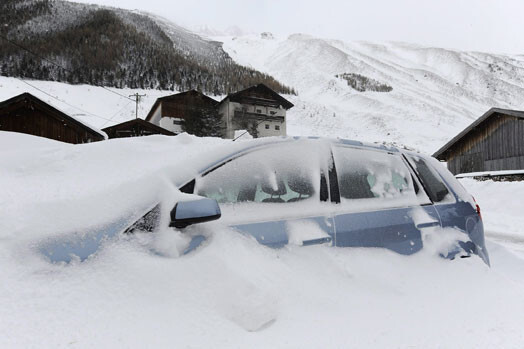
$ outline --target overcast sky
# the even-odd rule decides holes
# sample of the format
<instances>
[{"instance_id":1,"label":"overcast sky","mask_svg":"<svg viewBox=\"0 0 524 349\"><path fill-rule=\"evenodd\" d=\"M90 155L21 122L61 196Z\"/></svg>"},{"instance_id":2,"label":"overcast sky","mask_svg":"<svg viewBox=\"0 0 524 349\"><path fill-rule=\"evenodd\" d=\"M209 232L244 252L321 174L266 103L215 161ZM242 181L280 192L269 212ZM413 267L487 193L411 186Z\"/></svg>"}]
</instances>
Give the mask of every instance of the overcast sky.
<instances>
[{"instance_id":1,"label":"overcast sky","mask_svg":"<svg viewBox=\"0 0 524 349\"><path fill-rule=\"evenodd\" d=\"M313 1L301 0L222 0L218 1L208 0L76 0L78 2L103 4L122 8L146 10L163 16L183 26L190 27L205 25L212 28L221 29L236 25L245 31L259 32L269 31L279 35L287 35L299 32L321 37L351 40L385 41L390 40L412 42L426 45L467 50L524 54L524 0L345 0L319 0Z\"/></svg>"}]
</instances>

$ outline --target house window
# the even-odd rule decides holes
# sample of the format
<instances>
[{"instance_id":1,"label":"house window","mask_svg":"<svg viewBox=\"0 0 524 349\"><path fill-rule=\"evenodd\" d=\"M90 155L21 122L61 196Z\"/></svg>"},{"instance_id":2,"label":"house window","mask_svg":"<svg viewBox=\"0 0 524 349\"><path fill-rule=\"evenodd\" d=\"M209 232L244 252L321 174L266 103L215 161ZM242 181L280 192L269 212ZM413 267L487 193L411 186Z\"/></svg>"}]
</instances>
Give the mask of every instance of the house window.
<instances>
[{"instance_id":1,"label":"house window","mask_svg":"<svg viewBox=\"0 0 524 349\"><path fill-rule=\"evenodd\" d=\"M269 129L270 127L270 125L269 124L265 124L265 129Z\"/></svg>"},{"instance_id":2,"label":"house window","mask_svg":"<svg viewBox=\"0 0 524 349\"><path fill-rule=\"evenodd\" d=\"M280 125L275 125L275 130L280 130Z\"/></svg>"},{"instance_id":3,"label":"house window","mask_svg":"<svg viewBox=\"0 0 524 349\"><path fill-rule=\"evenodd\" d=\"M276 113L276 111L270 111L271 116L272 115L275 115Z\"/></svg>"},{"instance_id":4,"label":"house window","mask_svg":"<svg viewBox=\"0 0 524 349\"><path fill-rule=\"evenodd\" d=\"M260 114L262 113L262 110L260 109L256 109L256 112Z\"/></svg>"}]
</instances>

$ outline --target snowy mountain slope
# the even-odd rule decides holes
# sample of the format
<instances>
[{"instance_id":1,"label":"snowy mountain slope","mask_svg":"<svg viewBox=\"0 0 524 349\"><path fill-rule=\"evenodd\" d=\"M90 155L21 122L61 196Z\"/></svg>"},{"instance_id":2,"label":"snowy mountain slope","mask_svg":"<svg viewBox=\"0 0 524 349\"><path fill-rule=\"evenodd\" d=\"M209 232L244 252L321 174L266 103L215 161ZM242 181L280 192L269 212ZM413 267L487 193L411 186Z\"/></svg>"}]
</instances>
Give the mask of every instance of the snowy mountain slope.
<instances>
[{"instance_id":1,"label":"snowy mountain slope","mask_svg":"<svg viewBox=\"0 0 524 349\"><path fill-rule=\"evenodd\" d=\"M100 129L135 118L135 105L134 101L109 92L101 87L86 85L72 85L58 82L27 80L22 80L15 78L0 77L0 102L25 92L28 92L72 116L88 124ZM113 90L124 96L129 96L136 93L142 95L138 110L138 116L144 119L157 98L176 93L178 91L145 90L137 89L114 89Z\"/></svg>"},{"instance_id":2,"label":"snowy mountain slope","mask_svg":"<svg viewBox=\"0 0 524 349\"><path fill-rule=\"evenodd\" d=\"M476 52L463 52L396 42L381 43L349 42L316 38L303 34L294 34L287 38L275 38L271 36L216 37L212 40L222 41L224 49L236 62L270 74L299 92L299 96L285 96L296 105L288 113L288 135L312 135L350 138L374 142L390 142L432 153L492 106L515 109L524 109L524 56L499 55ZM69 85L50 82L28 81L32 84L64 100L67 104L55 100L15 79L0 77L0 101L27 90L71 114L75 114L95 127L103 128L134 117L134 104L99 88L86 85ZM209 41L203 40L191 32L156 15L145 14L157 23L173 40L179 37L181 49L203 57L219 47ZM359 74L392 87L392 92L359 92L351 88L345 80L335 76L345 73ZM118 89L119 93L126 95L138 93L147 95L139 106L139 116L144 118L157 97L168 95L177 91ZM79 111L70 104L88 112Z\"/></svg>"},{"instance_id":3,"label":"snowy mountain slope","mask_svg":"<svg viewBox=\"0 0 524 349\"><path fill-rule=\"evenodd\" d=\"M74 3L66 1L26 0L21 3L16 0L5 0L0 3L0 30L2 50L0 50L0 75L25 78L102 86L173 90L178 89L187 90L196 88L214 95L233 92L261 82L280 92L292 92L271 77L249 68L237 65L222 48L221 43L205 39L158 16L110 7Z\"/></svg>"},{"instance_id":4,"label":"snowy mountain slope","mask_svg":"<svg viewBox=\"0 0 524 349\"><path fill-rule=\"evenodd\" d=\"M241 36L253 34L250 30L249 32L235 25L231 25L224 29L220 29L206 25L195 25L189 28L200 36L211 38L209 37L226 36Z\"/></svg>"},{"instance_id":5,"label":"snowy mountain slope","mask_svg":"<svg viewBox=\"0 0 524 349\"><path fill-rule=\"evenodd\" d=\"M146 12L139 12L140 14L149 18L159 25L164 32L173 42L176 47L187 55L191 55L203 63L214 65L223 66L230 62L231 58L222 50L221 43L204 39L199 35L187 29L176 24L169 20L158 15Z\"/></svg>"},{"instance_id":6,"label":"snowy mountain slope","mask_svg":"<svg viewBox=\"0 0 524 349\"><path fill-rule=\"evenodd\" d=\"M295 34L288 37L273 40L256 36L214 38L224 42L224 49L238 62L268 73L298 90L299 96L290 98L296 106L289 111L288 128L290 133L310 134L345 137L376 141L398 142L428 152L434 151L488 109L493 106L517 109L524 109L524 57L470 52L463 52L396 42L380 43L358 42L347 42L317 38L302 34ZM350 88L344 80L334 77L344 73L357 73L394 87L392 92L359 92Z\"/></svg>"}]
</instances>

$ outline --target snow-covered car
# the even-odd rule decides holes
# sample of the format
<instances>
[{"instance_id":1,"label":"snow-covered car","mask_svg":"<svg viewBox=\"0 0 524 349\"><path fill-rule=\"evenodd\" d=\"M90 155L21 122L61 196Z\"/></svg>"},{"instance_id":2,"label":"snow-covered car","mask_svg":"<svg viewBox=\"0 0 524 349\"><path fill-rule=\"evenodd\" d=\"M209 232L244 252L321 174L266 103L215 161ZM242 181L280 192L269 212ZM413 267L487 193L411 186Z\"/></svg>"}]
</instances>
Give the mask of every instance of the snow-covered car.
<instances>
[{"instance_id":1,"label":"snow-covered car","mask_svg":"<svg viewBox=\"0 0 524 349\"><path fill-rule=\"evenodd\" d=\"M270 138L249 141L235 142L223 147L214 154L207 154L182 170L176 185L182 194L174 206L168 207L169 219L162 219L167 209L157 205L124 231L128 232L157 230L159 225L168 225L182 231L190 225L216 220L212 223L230 227L242 233L253 236L261 244L277 248L290 244L304 245L327 244L338 247L368 247L385 248L406 255L415 253L423 248L429 234L444 234L447 228L460 232L443 252L444 257L478 255L489 265L489 257L485 246L483 226L479 208L472 197L443 165L433 158L393 147L348 140L313 138ZM186 251L191 251L205 239L191 228L192 241Z\"/></svg>"},{"instance_id":2,"label":"snow-covered car","mask_svg":"<svg viewBox=\"0 0 524 349\"><path fill-rule=\"evenodd\" d=\"M211 163L197 174L179 185L180 191L218 201L201 200L181 202L171 211L171 225L182 229L191 224L220 218L220 222L242 232L253 236L262 244L277 248L290 243L305 245L325 243L340 247L382 247L404 254L412 254L423 248L424 232L429 229L451 227L464 232L464 238L456 242L456 248L449 251L448 256L476 254L489 264L489 258L485 247L483 227L479 207L455 178L433 158L395 148L346 140L290 138L265 141L242 142L242 146L231 154Z\"/></svg>"}]
</instances>

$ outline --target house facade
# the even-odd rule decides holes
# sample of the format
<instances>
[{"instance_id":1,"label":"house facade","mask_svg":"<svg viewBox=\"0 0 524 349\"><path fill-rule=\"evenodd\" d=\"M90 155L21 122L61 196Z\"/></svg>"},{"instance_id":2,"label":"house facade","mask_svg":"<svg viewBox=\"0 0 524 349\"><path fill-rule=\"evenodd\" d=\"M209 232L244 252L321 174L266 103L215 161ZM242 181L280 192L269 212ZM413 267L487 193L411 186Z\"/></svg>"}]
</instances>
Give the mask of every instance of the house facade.
<instances>
[{"instance_id":1,"label":"house facade","mask_svg":"<svg viewBox=\"0 0 524 349\"><path fill-rule=\"evenodd\" d=\"M511 110L496 108L492 108L432 155L441 161L447 161L448 169L454 174L491 171L516 170L524 169L524 111Z\"/></svg>"},{"instance_id":2,"label":"house facade","mask_svg":"<svg viewBox=\"0 0 524 349\"><path fill-rule=\"evenodd\" d=\"M230 94L219 102L195 90L185 92L157 99L145 120L172 132L177 133L183 132L183 123L191 118L203 115L209 110L211 115L218 113L220 129L218 133L224 138L233 139L236 130L247 130L253 137L283 136L287 135L286 124L286 111L293 107L293 104L268 87L263 84L259 84L238 92Z\"/></svg>"},{"instance_id":3,"label":"house facade","mask_svg":"<svg viewBox=\"0 0 524 349\"><path fill-rule=\"evenodd\" d=\"M151 123L174 133L178 133L183 132L182 124L186 118L194 117L196 111L203 110L214 110L218 102L211 98L206 96L200 92L195 90L191 90L185 92L163 97L157 99L145 120Z\"/></svg>"},{"instance_id":4,"label":"house facade","mask_svg":"<svg viewBox=\"0 0 524 349\"><path fill-rule=\"evenodd\" d=\"M229 95L218 104L218 111L223 121L225 129L225 138L234 138L235 130L247 130L253 137L286 136L286 111L291 108L293 104L268 87L263 84L259 84Z\"/></svg>"},{"instance_id":5,"label":"house facade","mask_svg":"<svg viewBox=\"0 0 524 349\"><path fill-rule=\"evenodd\" d=\"M0 131L7 131L23 133L31 135L43 137L55 140L74 144L89 143L106 139L106 134L99 130L89 126L59 110L29 93L24 93L0 103Z\"/></svg>"}]
</instances>

